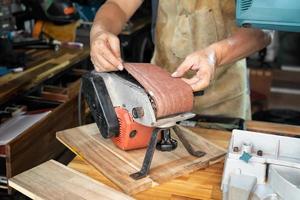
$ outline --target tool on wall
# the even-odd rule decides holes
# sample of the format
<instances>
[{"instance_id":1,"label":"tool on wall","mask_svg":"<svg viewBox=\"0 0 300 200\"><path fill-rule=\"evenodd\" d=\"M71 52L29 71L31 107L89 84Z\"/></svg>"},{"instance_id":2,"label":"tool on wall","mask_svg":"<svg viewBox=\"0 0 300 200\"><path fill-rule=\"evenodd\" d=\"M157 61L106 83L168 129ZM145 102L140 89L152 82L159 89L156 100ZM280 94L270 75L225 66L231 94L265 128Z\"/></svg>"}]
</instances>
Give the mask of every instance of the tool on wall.
<instances>
[{"instance_id":1,"label":"tool on wall","mask_svg":"<svg viewBox=\"0 0 300 200\"><path fill-rule=\"evenodd\" d=\"M32 18L39 20L49 21L53 22L57 24L63 24L73 22L79 19L79 16L74 5L73 5L72 1L68 0L22 0L22 2L25 6L26 8L26 12L20 14L23 14L17 17Z\"/></svg>"},{"instance_id":2,"label":"tool on wall","mask_svg":"<svg viewBox=\"0 0 300 200\"><path fill-rule=\"evenodd\" d=\"M129 150L148 147L147 149L141 170L130 175L134 179L140 179L148 175L155 148L161 151L171 151L177 148L177 141L171 137L173 130L187 151L193 156L200 157L205 156L205 152L195 150L190 144L180 129L176 125L177 122L191 118L196 115L190 112L193 106L193 93L190 87L180 79L172 78L169 73L157 66L149 64L132 64L126 63L124 71L120 72L98 73L94 71L86 75L82 79L82 90L101 134L105 138L111 138L115 145L124 150ZM201 95L201 92L196 95Z\"/></svg>"}]
</instances>

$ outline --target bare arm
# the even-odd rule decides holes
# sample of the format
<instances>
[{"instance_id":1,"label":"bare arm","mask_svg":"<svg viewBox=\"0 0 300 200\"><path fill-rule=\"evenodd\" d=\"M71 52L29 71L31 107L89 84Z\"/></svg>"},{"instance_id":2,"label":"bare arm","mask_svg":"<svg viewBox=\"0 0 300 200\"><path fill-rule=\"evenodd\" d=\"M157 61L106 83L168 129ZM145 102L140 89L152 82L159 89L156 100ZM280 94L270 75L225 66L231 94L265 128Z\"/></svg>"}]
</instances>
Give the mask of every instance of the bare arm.
<instances>
[{"instance_id":1,"label":"bare arm","mask_svg":"<svg viewBox=\"0 0 300 200\"><path fill-rule=\"evenodd\" d=\"M142 3L142 0L107 0L101 7L98 11L94 20L92 28L90 33L91 53L91 59L97 71L112 71L118 69L123 70L121 57L120 52L120 43L117 35L121 32L124 25L128 20L134 13Z\"/></svg>"},{"instance_id":2,"label":"bare arm","mask_svg":"<svg viewBox=\"0 0 300 200\"><path fill-rule=\"evenodd\" d=\"M107 0L101 7L98 11L94 20L93 25L91 32L91 37L96 34L100 31L106 31L112 33L116 35L120 33L124 25L134 13L142 3L142 0Z\"/></svg>"},{"instance_id":3,"label":"bare arm","mask_svg":"<svg viewBox=\"0 0 300 200\"><path fill-rule=\"evenodd\" d=\"M239 28L237 32L236 32L230 37L219 42L212 44L210 48L215 49L217 61L216 66L220 66L232 63L242 58L244 58L254 53L255 52L260 50L269 45L271 41L271 37L269 34L262 31L258 29L248 28Z\"/></svg>"},{"instance_id":4,"label":"bare arm","mask_svg":"<svg viewBox=\"0 0 300 200\"><path fill-rule=\"evenodd\" d=\"M247 28L239 28L233 35L228 38L212 44L206 48L195 52L187 56L183 62L172 75L174 77L181 77L189 70L193 70L197 72L192 78L188 79L182 79L189 83L195 92L206 88L209 84L214 75L215 68L220 66L232 63L240 59L250 55L255 52L267 46L271 42L271 38L269 34L257 29Z\"/></svg>"}]
</instances>

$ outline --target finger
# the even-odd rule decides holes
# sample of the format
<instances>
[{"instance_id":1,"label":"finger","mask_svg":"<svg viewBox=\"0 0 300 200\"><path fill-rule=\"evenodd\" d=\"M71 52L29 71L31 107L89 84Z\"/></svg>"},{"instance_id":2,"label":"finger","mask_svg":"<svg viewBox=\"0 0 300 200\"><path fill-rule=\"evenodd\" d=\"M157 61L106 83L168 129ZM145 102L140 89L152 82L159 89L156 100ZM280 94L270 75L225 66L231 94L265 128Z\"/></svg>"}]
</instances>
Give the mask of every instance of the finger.
<instances>
[{"instance_id":1,"label":"finger","mask_svg":"<svg viewBox=\"0 0 300 200\"><path fill-rule=\"evenodd\" d=\"M120 42L118 38L116 37L109 37L108 40L109 43L112 51L117 58L117 59L121 60L120 46Z\"/></svg>"},{"instance_id":2,"label":"finger","mask_svg":"<svg viewBox=\"0 0 300 200\"><path fill-rule=\"evenodd\" d=\"M120 60L113 54L110 48L107 44L102 43L100 47L101 47L101 53L102 57L103 57L116 68L121 64Z\"/></svg>"},{"instance_id":3,"label":"finger","mask_svg":"<svg viewBox=\"0 0 300 200\"><path fill-rule=\"evenodd\" d=\"M195 71L200 69L200 65L198 63L197 65L193 65L191 68L191 70Z\"/></svg>"},{"instance_id":4,"label":"finger","mask_svg":"<svg viewBox=\"0 0 300 200\"><path fill-rule=\"evenodd\" d=\"M193 91L198 91L202 90L208 86L208 85L205 84L205 80L201 80L199 77L195 76L189 79L183 78L182 79L182 80L189 84L191 87Z\"/></svg>"},{"instance_id":5,"label":"finger","mask_svg":"<svg viewBox=\"0 0 300 200\"><path fill-rule=\"evenodd\" d=\"M102 67L99 60L96 55L91 52L91 60L95 69L97 72L101 72L105 71L105 68Z\"/></svg>"},{"instance_id":6,"label":"finger","mask_svg":"<svg viewBox=\"0 0 300 200\"><path fill-rule=\"evenodd\" d=\"M196 76L193 77L188 79L187 78L183 78L181 79L187 83L187 84L191 85L199 81L200 79Z\"/></svg>"},{"instance_id":7,"label":"finger","mask_svg":"<svg viewBox=\"0 0 300 200\"><path fill-rule=\"evenodd\" d=\"M99 47L98 49L99 41L95 42L94 40L92 47L91 45L90 57L94 67L97 72L102 72L106 70L100 63L99 56L99 55L102 56L99 53Z\"/></svg>"},{"instance_id":8,"label":"finger","mask_svg":"<svg viewBox=\"0 0 300 200\"><path fill-rule=\"evenodd\" d=\"M96 63L95 59L91 56L91 61L94 67L95 71L100 72L101 72L101 70L97 64Z\"/></svg>"},{"instance_id":9,"label":"finger","mask_svg":"<svg viewBox=\"0 0 300 200\"><path fill-rule=\"evenodd\" d=\"M104 71L108 72L109 71L117 71L118 69L105 58L103 56L99 55L97 57L99 61L99 63L104 70Z\"/></svg>"},{"instance_id":10,"label":"finger","mask_svg":"<svg viewBox=\"0 0 300 200\"><path fill-rule=\"evenodd\" d=\"M193 60L187 57L176 70L172 75L172 77L180 77L184 75L186 71L187 72L191 67L192 69L193 64Z\"/></svg>"},{"instance_id":11,"label":"finger","mask_svg":"<svg viewBox=\"0 0 300 200\"><path fill-rule=\"evenodd\" d=\"M99 58L99 60L102 66L105 70L106 71L116 71L119 70L115 67L117 66L115 66L109 62L106 58L102 56L98 56Z\"/></svg>"},{"instance_id":12,"label":"finger","mask_svg":"<svg viewBox=\"0 0 300 200\"><path fill-rule=\"evenodd\" d=\"M119 38L115 37L110 37L109 36L108 41L110 45L111 50L115 56L116 56L119 61L119 65L116 67L120 70L123 70L124 68L123 64L122 63L121 55L120 50L120 42Z\"/></svg>"},{"instance_id":13,"label":"finger","mask_svg":"<svg viewBox=\"0 0 300 200\"><path fill-rule=\"evenodd\" d=\"M194 92L195 91L199 91L204 89L208 87L210 82L210 75L209 73L201 74L201 75L197 73L197 75L195 76L197 76L199 80L191 84L191 86Z\"/></svg>"},{"instance_id":14,"label":"finger","mask_svg":"<svg viewBox=\"0 0 300 200\"><path fill-rule=\"evenodd\" d=\"M191 85L191 86L193 90L193 91L197 92L195 91L199 91L203 90L208 87L209 83L210 82L206 82L205 80L199 80L199 81Z\"/></svg>"}]
</instances>

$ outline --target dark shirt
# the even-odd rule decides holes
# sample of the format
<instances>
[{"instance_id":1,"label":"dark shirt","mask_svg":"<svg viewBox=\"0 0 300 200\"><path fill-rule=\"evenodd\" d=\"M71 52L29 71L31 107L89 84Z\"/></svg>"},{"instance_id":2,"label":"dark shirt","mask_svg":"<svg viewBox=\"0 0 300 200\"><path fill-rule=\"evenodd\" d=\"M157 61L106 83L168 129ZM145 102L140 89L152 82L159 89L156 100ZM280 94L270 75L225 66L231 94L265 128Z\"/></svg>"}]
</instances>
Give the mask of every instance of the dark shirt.
<instances>
[{"instance_id":1,"label":"dark shirt","mask_svg":"<svg viewBox=\"0 0 300 200\"><path fill-rule=\"evenodd\" d=\"M155 42L155 32L156 22L157 16L158 6L159 0L152 0L152 24L151 31L153 43Z\"/></svg>"}]
</instances>

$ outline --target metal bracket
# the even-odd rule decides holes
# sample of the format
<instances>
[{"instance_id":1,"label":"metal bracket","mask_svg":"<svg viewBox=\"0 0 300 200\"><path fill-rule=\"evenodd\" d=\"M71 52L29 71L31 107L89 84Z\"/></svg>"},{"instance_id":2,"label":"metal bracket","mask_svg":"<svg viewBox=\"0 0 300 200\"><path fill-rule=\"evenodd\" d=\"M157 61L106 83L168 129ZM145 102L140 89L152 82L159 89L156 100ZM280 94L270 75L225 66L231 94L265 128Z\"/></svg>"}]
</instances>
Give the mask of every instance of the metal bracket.
<instances>
[{"instance_id":1,"label":"metal bracket","mask_svg":"<svg viewBox=\"0 0 300 200\"><path fill-rule=\"evenodd\" d=\"M151 165L152 160L156 146L158 137L157 138L158 134L162 129L158 128L155 128L153 131L148 147L144 158L143 163L141 170L135 173L131 174L130 173L130 177L136 180L143 178L147 176Z\"/></svg>"},{"instance_id":2,"label":"metal bracket","mask_svg":"<svg viewBox=\"0 0 300 200\"><path fill-rule=\"evenodd\" d=\"M137 173L130 174L130 177L136 180L143 178L147 176L150 168L153 157L157 142L158 137L157 137L159 132L162 131L168 131L172 128L185 148L188 152L190 154L196 157L201 157L205 155L206 155L206 153L202 151L198 151L194 150L194 149L183 134L181 129L175 125L176 126L174 126L170 128L155 128L153 131L147 150L144 158L142 167L140 171L136 172Z\"/></svg>"},{"instance_id":3,"label":"metal bracket","mask_svg":"<svg viewBox=\"0 0 300 200\"><path fill-rule=\"evenodd\" d=\"M202 151L198 151L194 150L194 149L188 141L184 135L183 133L182 135L182 131L176 124L173 128L173 129L177 136L184 146L187 151L192 155L196 157L201 157L205 155L206 155L206 153Z\"/></svg>"}]
</instances>

